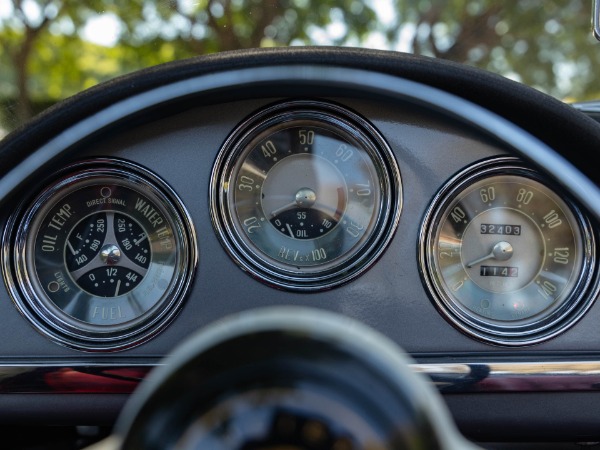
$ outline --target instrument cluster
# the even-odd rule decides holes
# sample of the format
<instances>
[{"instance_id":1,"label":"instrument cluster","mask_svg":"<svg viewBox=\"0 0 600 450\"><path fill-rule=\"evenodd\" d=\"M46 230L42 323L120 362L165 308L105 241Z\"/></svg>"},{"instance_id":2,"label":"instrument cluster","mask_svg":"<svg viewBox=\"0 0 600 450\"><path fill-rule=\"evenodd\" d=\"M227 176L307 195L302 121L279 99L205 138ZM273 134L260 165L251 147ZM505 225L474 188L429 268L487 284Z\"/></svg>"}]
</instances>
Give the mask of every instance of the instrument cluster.
<instances>
[{"instance_id":1,"label":"instrument cluster","mask_svg":"<svg viewBox=\"0 0 600 450\"><path fill-rule=\"evenodd\" d=\"M473 338L497 345L530 345L550 338L567 329L588 310L597 293L596 240L588 219L570 199L540 173L512 157L493 157L465 168L442 187L429 206L419 236L395 236L403 205L402 169L382 134L365 117L337 104L320 101L288 101L264 108L244 120L229 136L216 156L209 187L211 216L216 236L237 265L258 281L277 289L309 293L331 289L356 279L376 263L393 239L414 239L419 249L419 264L424 285L438 310L451 324ZM41 191L25 201L12 216L4 232L2 263L4 277L15 305L37 330L61 345L85 351L115 351L141 344L163 330L180 310L189 292L202 246L185 205L167 182L143 167L125 160L106 158L80 161L55 174Z\"/></svg>"}]
</instances>

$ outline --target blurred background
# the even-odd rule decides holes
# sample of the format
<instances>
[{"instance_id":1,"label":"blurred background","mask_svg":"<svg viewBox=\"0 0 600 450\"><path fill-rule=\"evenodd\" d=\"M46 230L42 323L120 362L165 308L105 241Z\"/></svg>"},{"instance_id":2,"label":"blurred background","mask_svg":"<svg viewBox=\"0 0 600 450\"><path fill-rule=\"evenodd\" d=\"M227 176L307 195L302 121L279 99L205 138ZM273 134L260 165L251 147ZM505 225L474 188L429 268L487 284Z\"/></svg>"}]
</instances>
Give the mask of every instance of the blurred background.
<instances>
[{"instance_id":1,"label":"blurred background","mask_svg":"<svg viewBox=\"0 0 600 450\"><path fill-rule=\"evenodd\" d=\"M54 103L105 80L145 67L187 57L240 48L300 45L344 45L394 50L447 59L487 69L534 87L565 101L580 101L600 98L600 79L595 76L595 69L600 66L600 45L591 35L591 4L590 0L564 0L556 1L526 0L505 2L456 0L441 1L373 0L143 0L0 0L0 137Z\"/></svg>"}]
</instances>

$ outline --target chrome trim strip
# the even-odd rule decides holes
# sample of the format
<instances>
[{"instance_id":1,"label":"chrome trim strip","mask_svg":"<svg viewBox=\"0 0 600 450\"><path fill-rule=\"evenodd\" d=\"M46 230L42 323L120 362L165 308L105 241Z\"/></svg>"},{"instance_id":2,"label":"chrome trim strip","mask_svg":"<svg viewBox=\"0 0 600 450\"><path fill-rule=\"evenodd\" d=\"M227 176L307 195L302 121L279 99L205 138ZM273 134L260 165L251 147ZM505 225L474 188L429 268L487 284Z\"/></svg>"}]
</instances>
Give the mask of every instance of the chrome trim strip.
<instances>
[{"instance_id":1,"label":"chrome trim strip","mask_svg":"<svg viewBox=\"0 0 600 450\"><path fill-rule=\"evenodd\" d=\"M571 392L594 391L600 390L600 361L573 361L571 362L507 362L485 363L441 363L414 364L410 366L415 372L427 375L441 393L460 393L529 392Z\"/></svg>"},{"instance_id":2,"label":"chrome trim strip","mask_svg":"<svg viewBox=\"0 0 600 450\"><path fill-rule=\"evenodd\" d=\"M417 363L409 365L415 372L428 376L439 391L444 394L492 393L509 392L581 392L600 391L600 361L560 361L556 362L486 362L424 363ZM66 363L62 364L40 363L24 363L17 362L0 364L0 394L131 394L152 369L162 364L158 363L132 363L128 364L92 363Z\"/></svg>"}]
</instances>

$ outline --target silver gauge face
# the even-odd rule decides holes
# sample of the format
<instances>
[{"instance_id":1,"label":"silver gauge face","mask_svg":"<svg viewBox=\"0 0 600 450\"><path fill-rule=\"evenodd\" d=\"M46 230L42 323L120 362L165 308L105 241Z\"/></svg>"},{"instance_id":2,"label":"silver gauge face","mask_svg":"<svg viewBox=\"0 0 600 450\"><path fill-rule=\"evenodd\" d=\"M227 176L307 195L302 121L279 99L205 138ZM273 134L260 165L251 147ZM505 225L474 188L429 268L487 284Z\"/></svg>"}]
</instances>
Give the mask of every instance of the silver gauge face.
<instances>
[{"instance_id":1,"label":"silver gauge face","mask_svg":"<svg viewBox=\"0 0 600 450\"><path fill-rule=\"evenodd\" d=\"M564 329L587 308L589 301L583 297L594 273L594 247L593 236L588 223L573 205L548 186L536 172L520 166L512 159L501 159L494 162L486 162L460 175L447 185L429 211L422 251L426 279L442 312L462 329L482 339L501 344L524 344L536 342L552 336Z\"/></svg>"},{"instance_id":2,"label":"silver gauge face","mask_svg":"<svg viewBox=\"0 0 600 450\"><path fill-rule=\"evenodd\" d=\"M293 102L273 107L251 118L235 131L225 145L215 166L211 187L213 214L216 228L230 252L243 267L270 284L297 290L321 289L342 283L364 271L382 251L396 226L400 209L400 180L397 166L384 141L370 125L354 114L339 107L322 103Z\"/></svg>"},{"instance_id":3,"label":"silver gauge face","mask_svg":"<svg viewBox=\"0 0 600 450\"><path fill-rule=\"evenodd\" d=\"M15 273L17 281L12 290L19 309L43 332L62 344L87 350L111 350L129 347L143 341L161 329L177 311L189 285L195 264L195 235L185 210L173 192L155 176L132 164L110 160L79 164L66 170L67 174L42 192L23 214L17 214L13 220L14 236L5 236L5 274Z\"/></svg>"}]
</instances>

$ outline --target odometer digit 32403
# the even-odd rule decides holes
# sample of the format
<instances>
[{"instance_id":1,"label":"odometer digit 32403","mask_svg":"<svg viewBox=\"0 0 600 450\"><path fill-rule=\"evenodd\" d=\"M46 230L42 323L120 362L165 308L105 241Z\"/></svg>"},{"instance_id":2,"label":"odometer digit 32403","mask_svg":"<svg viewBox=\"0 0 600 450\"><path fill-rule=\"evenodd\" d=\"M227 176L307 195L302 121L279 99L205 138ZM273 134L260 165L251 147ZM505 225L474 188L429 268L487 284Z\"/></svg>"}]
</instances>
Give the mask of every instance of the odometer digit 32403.
<instances>
[{"instance_id":1,"label":"odometer digit 32403","mask_svg":"<svg viewBox=\"0 0 600 450\"><path fill-rule=\"evenodd\" d=\"M442 312L464 331L490 342L512 345L535 343L548 338L565 329L587 309L594 295L585 295L595 273L595 250L594 237L588 222L570 200L565 199L536 172L509 158L499 158L481 163L454 178L437 197L428 214L421 241L421 252L426 280Z\"/></svg>"},{"instance_id":2,"label":"odometer digit 32403","mask_svg":"<svg viewBox=\"0 0 600 450\"><path fill-rule=\"evenodd\" d=\"M214 224L224 243L242 267L268 283L291 289L310 290L334 286L350 279L365 270L380 253L390 238L397 223L400 210L401 188L399 170L389 148L376 130L359 116L339 106L318 102L290 102L266 109L243 123L232 135L223 147L214 169L211 189Z\"/></svg>"}]
</instances>

